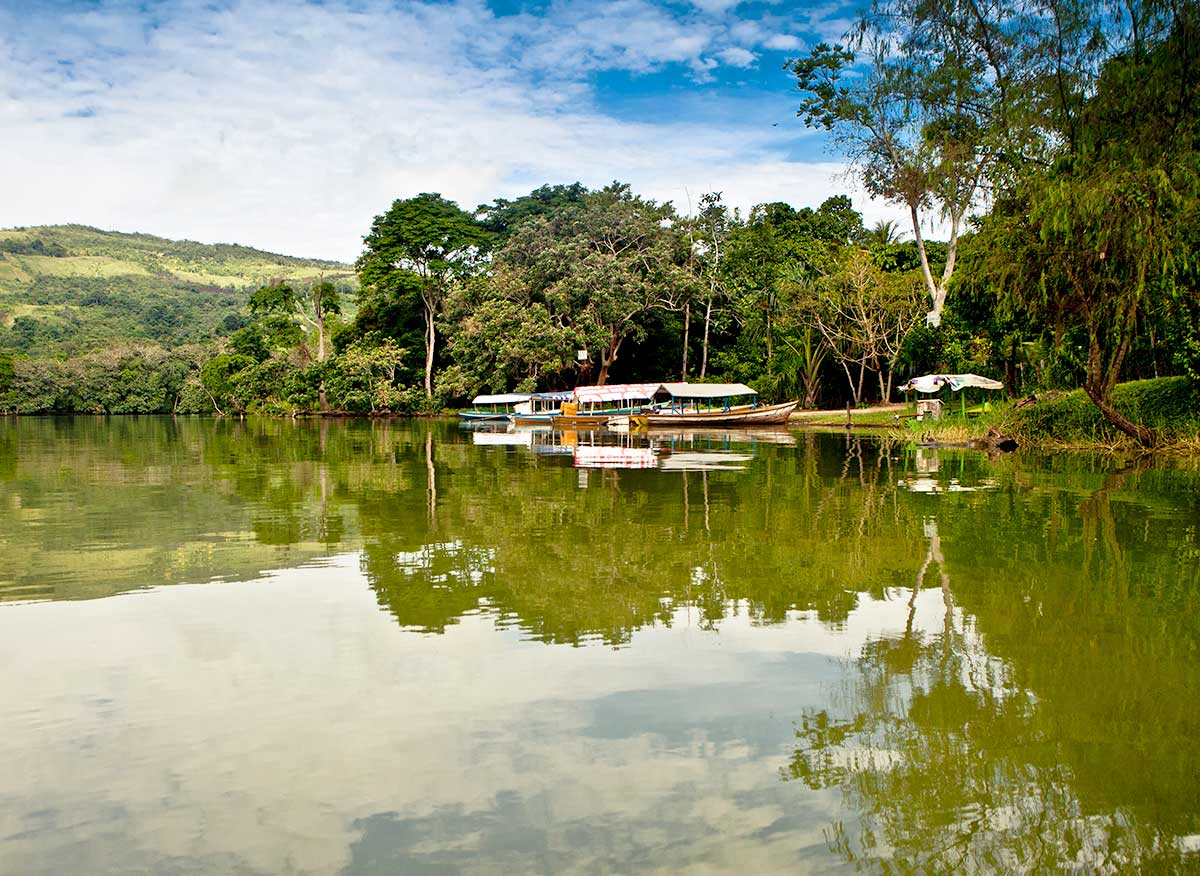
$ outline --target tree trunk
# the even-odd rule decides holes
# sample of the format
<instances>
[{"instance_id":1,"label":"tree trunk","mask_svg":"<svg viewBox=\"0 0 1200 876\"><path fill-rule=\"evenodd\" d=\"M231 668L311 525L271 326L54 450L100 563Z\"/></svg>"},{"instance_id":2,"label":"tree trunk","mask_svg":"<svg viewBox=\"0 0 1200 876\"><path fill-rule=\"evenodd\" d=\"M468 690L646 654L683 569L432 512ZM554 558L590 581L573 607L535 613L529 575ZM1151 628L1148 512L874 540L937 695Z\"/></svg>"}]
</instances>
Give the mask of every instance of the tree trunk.
<instances>
[{"instance_id":1,"label":"tree trunk","mask_svg":"<svg viewBox=\"0 0 1200 876\"><path fill-rule=\"evenodd\" d=\"M705 378L709 347L709 340L711 320L711 316L713 307L712 298L709 298L706 308L702 353L702 362L699 374L700 379Z\"/></svg>"},{"instance_id":2,"label":"tree trunk","mask_svg":"<svg viewBox=\"0 0 1200 876\"><path fill-rule=\"evenodd\" d=\"M596 386L604 386L606 383L610 366L615 361L623 339L618 337L615 331L612 331L609 347L607 351L601 350L601 368L597 380Z\"/></svg>"},{"instance_id":3,"label":"tree trunk","mask_svg":"<svg viewBox=\"0 0 1200 876\"><path fill-rule=\"evenodd\" d=\"M846 360L840 360L844 372L847 380L848 386L853 397L855 394L855 386L853 378ZM855 401L857 402L857 397L855 397Z\"/></svg>"},{"instance_id":4,"label":"tree trunk","mask_svg":"<svg viewBox=\"0 0 1200 876\"><path fill-rule=\"evenodd\" d=\"M941 303L944 303L945 290L939 290L931 271L923 239L920 232L920 224L917 209L914 204L910 204L910 214L914 233L914 237L920 259L923 275L930 298L932 308L927 315L926 320L928 324L934 327L940 326L941 316Z\"/></svg>"},{"instance_id":5,"label":"tree trunk","mask_svg":"<svg viewBox=\"0 0 1200 876\"><path fill-rule=\"evenodd\" d=\"M1141 424L1135 423L1115 409L1110 398L1103 393L1101 388L1096 386L1089 380L1085 381L1084 390L1106 420L1122 432L1135 440L1144 447L1152 447L1156 444L1157 436L1155 431Z\"/></svg>"},{"instance_id":6,"label":"tree trunk","mask_svg":"<svg viewBox=\"0 0 1200 876\"><path fill-rule=\"evenodd\" d=\"M432 399L432 378L436 338L434 316L432 309L427 304L425 309L426 329L425 336L426 356L424 386L427 400Z\"/></svg>"},{"instance_id":7,"label":"tree trunk","mask_svg":"<svg viewBox=\"0 0 1200 876\"><path fill-rule=\"evenodd\" d=\"M1102 331L1095 316L1089 312L1089 351L1084 390L1106 420L1119 430L1145 447L1153 447L1158 439L1155 431L1143 425L1134 422L1115 409L1112 402L1112 392L1117 382L1136 319L1136 301L1130 303L1121 317L1120 340L1105 369L1103 361Z\"/></svg>"},{"instance_id":8,"label":"tree trunk","mask_svg":"<svg viewBox=\"0 0 1200 876\"><path fill-rule=\"evenodd\" d=\"M681 378L682 382L687 380L690 327L690 301L685 304L684 313L684 317L685 323L684 327Z\"/></svg>"}]
</instances>

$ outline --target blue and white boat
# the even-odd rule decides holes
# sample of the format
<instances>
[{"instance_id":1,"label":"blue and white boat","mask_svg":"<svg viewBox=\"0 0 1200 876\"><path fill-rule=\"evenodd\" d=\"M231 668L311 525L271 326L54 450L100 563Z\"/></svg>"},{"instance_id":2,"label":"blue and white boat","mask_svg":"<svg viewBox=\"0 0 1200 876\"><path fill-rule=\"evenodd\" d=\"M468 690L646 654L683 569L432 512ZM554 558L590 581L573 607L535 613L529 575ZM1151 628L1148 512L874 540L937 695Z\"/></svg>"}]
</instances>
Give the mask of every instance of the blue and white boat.
<instances>
[{"instance_id":1,"label":"blue and white boat","mask_svg":"<svg viewBox=\"0 0 1200 876\"><path fill-rule=\"evenodd\" d=\"M472 408L459 412L459 417L465 420L482 421L499 421L508 420L517 405L529 401L530 394L512 394L480 395L472 399Z\"/></svg>"},{"instance_id":2,"label":"blue and white boat","mask_svg":"<svg viewBox=\"0 0 1200 876\"><path fill-rule=\"evenodd\" d=\"M513 413L510 418L516 425L530 425L549 424L553 418L559 415L563 404L571 401L574 395L572 391L536 393L529 396L527 401L517 404Z\"/></svg>"}]
</instances>

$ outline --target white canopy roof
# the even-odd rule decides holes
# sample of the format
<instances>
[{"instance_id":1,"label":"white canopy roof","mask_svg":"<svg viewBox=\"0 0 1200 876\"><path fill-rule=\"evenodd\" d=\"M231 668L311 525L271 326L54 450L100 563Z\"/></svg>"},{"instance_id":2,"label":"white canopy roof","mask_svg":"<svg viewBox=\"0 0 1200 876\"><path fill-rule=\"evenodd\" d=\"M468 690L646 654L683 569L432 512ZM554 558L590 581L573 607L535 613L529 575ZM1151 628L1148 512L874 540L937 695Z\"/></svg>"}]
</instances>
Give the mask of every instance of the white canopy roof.
<instances>
[{"instance_id":1,"label":"white canopy roof","mask_svg":"<svg viewBox=\"0 0 1200 876\"><path fill-rule=\"evenodd\" d=\"M638 384L577 387L574 392L577 401L581 403L622 401L627 400L647 400L652 398L661 385L653 382L652 384Z\"/></svg>"},{"instance_id":2,"label":"white canopy roof","mask_svg":"<svg viewBox=\"0 0 1200 876\"><path fill-rule=\"evenodd\" d=\"M936 393L944 386L949 386L951 390L956 392L968 387L998 390L1003 388L1003 384L999 381L973 374L932 374L914 378L899 388L901 392L915 390L922 393Z\"/></svg>"},{"instance_id":3,"label":"white canopy roof","mask_svg":"<svg viewBox=\"0 0 1200 876\"><path fill-rule=\"evenodd\" d=\"M737 383L729 384L672 382L662 384L662 389L674 398L723 398L740 396L757 395L757 391L743 384Z\"/></svg>"},{"instance_id":4,"label":"white canopy roof","mask_svg":"<svg viewBox=\"0 0 1200 876\"><path fill-rule=\"evenodd\" d=\"M530 394L512 394L484 395L479 395L472 400L472 404L476 405L485 404L511 404L526 401L530 399Z\"/></svg>"}]
</instances>

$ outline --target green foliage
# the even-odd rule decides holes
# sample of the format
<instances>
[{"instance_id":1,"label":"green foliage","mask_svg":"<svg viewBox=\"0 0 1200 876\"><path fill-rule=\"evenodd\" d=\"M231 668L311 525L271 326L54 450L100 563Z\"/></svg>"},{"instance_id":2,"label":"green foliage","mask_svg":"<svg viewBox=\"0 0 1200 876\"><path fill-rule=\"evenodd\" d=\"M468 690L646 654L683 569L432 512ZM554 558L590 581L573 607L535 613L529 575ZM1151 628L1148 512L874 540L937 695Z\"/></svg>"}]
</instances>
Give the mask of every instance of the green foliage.
<instances>
[{"instance_id":1,"label":"green foliage","mask_svg":"<svg viewBox=\"0 0 1200 876\"><path fill-rule=\"evenodd\" d=\"M229 339L229 347L235 353L261 362L270 357L270 349L267 342L267 335L262 326L256 323L239 329L232 334Z\"/></svg>"},{"instance_id":2,"label":"green foliage","mask_svg":"<svg viewBox=\"0 0 1200 876\"><path fill-rule=\"evenodd\" d=\"M495 237L496 241L501 244L521 226L537 218L551 215L565 208L582 204L587 190L582 184L577 182L567 185L544 185L512 201L498 197L493 203L480 205L475 212L483 228Z\"/></svg>"},{"instance_id":3,"label":"green foliage","mask_svg":"<svg viewBox=\"0 0 1200 876\"><path fill-rule=\"evenodd\" d=\"M1113 389L1113 403L1123 415L1160 433L1163 440L1195 437L1200 434L1200 406L1188 379L1183 376L1121 383ZM1047 399L1029 407L1014 411L1010 420L1013 433L1034 443L1054 442L1069 443L1115 443L1121 435L1101 414L1082 389L1055 398Z\"/></svg>"},{"instance_id":4,"label":"green foliage","mask_svg":"<svg viewBox=\"0 0 1200 876\"><path fill-rule=\"evenodd\" d=\"M434 369L437 353L437 323L453 284L464 281L480 270L491 239L489 233L469 214L436 193L423 193L413 198L394 201L387 213L376 217L364 241L364 252L355 265L367 296L386 307L416 292L422 308L424 322L425 380L426 400L432 402ZM395 337L398 343L404 343L403 337Z\"/></svg>"},{"instance_id":5,"label":"green foliage","mask_svg":"<svg viewBox=\"0 0 1200 876\"><path fill-rule=\"evenodd\" d=\"M352 277L349 267L338 263L287 257L235 245L208 245L142 235L107 232L81 226L47 226L0 233L0 349L40 356L75 356L122 341L149 341L166 348L217 341L237 330L245 317L244 292L274 278L307 279L323 273L333 280Z\"/></svg>"},{"instance_id":6,"label":"green foliage","mask_svg":"<svg viewBox=\"0 0 1200 876\"><path fill-rule=\"evenodd\" d=\"M242 371L256 365L255 359L247 356L234 353L215 356L203 365L200 370L200 382L211 398L215 411L222 414L228 409L245 410L244 398L235 393L237 386L235 379Z\"/></svg>"},{"instance_id":7,"label":"green foliage","mask_svg":"<svg viewBox=\"0 0 1200 876\"><path fill-rule=\"evenodd\" d=\"M989 255L982 260L983 272L1010 300L1013 308L1053 328L1056 339L1082 334L1086 351L1082 363L1084 390L1112 424L1144 444L1154 443L1154 432L1114 407L1112 394L1145 316L1187 309L1197 221L1200 217L1200 74L1197 69L1200 22L1193 10L1174 18L1169 32L1153 45L1137 44L1104 60L1093 93L1080 101L1062 105L1063 119L1070 122L1069 136L1060 138L1051 165L1031 165L1013 178L982 227L981 237ZM1030 89L1048 88L1047 100L1061 99L1056 86L1030 85ZM1185 331L1180 339L1186 363L1188 343ZM1148 11L1131 5L1136 14Z\"/></svg>"},{"instance_id":8,"label":"green foliage","mask_svg":"<svg viewBox=\"0 0 1200 876\"><path fill-rule=\"evenodd\" d=\"M52 257L64 257L68 255L68 250L59 242L52 240L48 242L39 237L25 238L0 238L0 253L7 253L19 255L36 255Z\"/></svg>"},{"instance_id":9,"label":"green foliage","mask_svg":"<svg viewBox=\"0 0 1200 876\"><path fill-rule=\"evenodd\" d=\"M605 189L586 195L582 203L530 222L517 230L496 256L490 297L507 303L490 305L481 311L489 322L480 324L477 333L498 335L505 320L513 327L519 319L522 336L514 339L517 350L510 364L535 380L543 368L560 375L566 368L572 348L587 348L598 361L595 379L604 384L626 341L639 342L647 337L646 320L651 309L676 307L676 298L691 284L683 266L688 258L684 239L673 229L674 209L632 194L627 185L615 183ZM539 356L535 347L547 340L552 346ZM463 344L472 344L470 331Z\"/></svg>"},{"instance_id":10,"label":"green foliage","mask_svg":"<svg viewBox=\"0 0 1200 876\"><path fill-rule=\"evenodd\" d=\"M15 384L15 370L12 355L4 351L0 351L0 413L6 413L15 408L16 402L13 392Z\"/></svg>"},{"instance_id":11,"label":"green foliage","mask_svg":"<svg viewBox=\"0 0 1200 876\"><path fill-rule=\"evenodd\" d=\"M104 414L159 413L175 410L187 379L196 370L198 350L194 348L167 350L160 347L127 344L66 360L35 359L21 356L12 358L12 378L8 404L18 413L87 413Z\"/></svg>"}]
</instances>

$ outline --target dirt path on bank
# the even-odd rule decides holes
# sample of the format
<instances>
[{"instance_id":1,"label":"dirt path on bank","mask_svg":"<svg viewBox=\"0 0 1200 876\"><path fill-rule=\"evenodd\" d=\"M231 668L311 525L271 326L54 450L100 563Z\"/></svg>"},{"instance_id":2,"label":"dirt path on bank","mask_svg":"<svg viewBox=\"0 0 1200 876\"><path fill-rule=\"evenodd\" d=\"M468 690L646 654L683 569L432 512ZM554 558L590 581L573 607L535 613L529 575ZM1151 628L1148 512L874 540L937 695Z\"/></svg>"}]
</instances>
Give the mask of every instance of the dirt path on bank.
<instances>
[{"instance_id":1,"label":"dirt path on bank","mask_svg":"<svg viewBox=\"0 0 1200 876\"><path fill-rule=\"evenodd\" d=\"M851 421L869 420L871 425L890 425L895 424L894 415L910 410L909 406L903 403L892 404L850 409ZM811 410L794 411L788 423L794 424L831 426L844 426L846 422L846 408L839 409Z\"/></svg>"}]
</instances>

